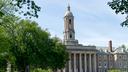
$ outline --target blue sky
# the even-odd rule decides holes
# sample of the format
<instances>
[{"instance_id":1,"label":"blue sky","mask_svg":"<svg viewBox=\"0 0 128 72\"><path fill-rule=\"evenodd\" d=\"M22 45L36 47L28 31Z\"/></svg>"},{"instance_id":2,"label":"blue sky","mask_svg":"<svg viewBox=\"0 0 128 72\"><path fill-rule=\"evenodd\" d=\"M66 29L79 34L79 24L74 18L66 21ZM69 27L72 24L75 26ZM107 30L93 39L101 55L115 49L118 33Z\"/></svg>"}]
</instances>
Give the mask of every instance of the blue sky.
<instances>
[{"instance_id":1,"label":"blue sky","mask_svg":"<svg viewBox=\"0 0 128 72\"><path fill-rule=\"evenodd\" d=\"M118 14L120 15L116 15L112 9L107 5L107 2L111 0L70 0L71 11L72 11L75 18L75 27L76 39L80 40L79 41L79 43L86 45L106 46L108 46L108 41L111 40L113 41L113 46L116 47L117 47L123 44L128 44L128 28L124 27L122 28L120 25L120 24L125 18L125 16ZM42 9L40 13L39 14L39 18L37 19L32 19L39 23L39 25L43 28L47 28L49 32L50 32L52 36L56 36L62 39L63 39L64 24L63 20L64 14L67 8L68 3L67 0L35 0L38 5L42 7Z\"/></svg>"}]
</instances>

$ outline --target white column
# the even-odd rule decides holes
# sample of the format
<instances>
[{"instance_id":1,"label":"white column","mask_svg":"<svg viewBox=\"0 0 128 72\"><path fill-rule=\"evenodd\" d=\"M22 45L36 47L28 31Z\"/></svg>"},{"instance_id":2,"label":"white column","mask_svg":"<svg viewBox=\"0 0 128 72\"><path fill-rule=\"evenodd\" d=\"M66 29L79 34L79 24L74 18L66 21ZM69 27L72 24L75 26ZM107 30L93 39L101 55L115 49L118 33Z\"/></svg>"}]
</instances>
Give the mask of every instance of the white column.
<instances>
[{"instance_id":1,"label":"white column","mask_svg":"<svg viewBox=\"0 0 128 72\"><path fill-rule=\"evenodd\" d=\"M91 63L92 65L91 60L91 54L89 54L89 67L90 65L89 69L91 70L88 71L92 72L92 67Z\"/></svg>"},{"instance_id":2,"label":"white column","mask_svg":"<svg viewBox=\"0 0 128 72\"><path fill-rule=\"evenodd\" d=\"M72 72L71 65L71 54L69 54L69 72Z\"/></svg>"},{"instance_id":3,"label":"white column","mask_svg":"<svg viewBox=\"0 0 128 72\"><path fill-rule=\"evenodd\" d=\"M87 72L87 65L86 56L86 52L84 55L84 62L85 72Z\"/></svg>"},{"instance_id":4,"label":"white column","mask_svg":"<svg viewBox=\"0 0 128 72\"><path fill-rule=\"evenodd\" d=\"M97 63L96 58L96 54L94 54L94 72L98 71L97 70L97 66L96 61Z\"/></svg>"},{"instance_id":5,"label":"white column","mask_svg":"<svg viewBox=\"0 0 128 72\"><path fill-rule=\"evenodd\" d=\"M80 67L79 65L80 71L81 72L82 72L82 61L81 56L82 54L80 52L79 57L79 61Z\"/></svg>"},{"instance_id":6,"label":"white column","mask_svg":"<svg viewBox=\"0 0 128 72\"><path fill-rule=\"evenodd\" d=\"M74 52L74 72L76 72L76 54Z\"/></svg>"}]
</instances>

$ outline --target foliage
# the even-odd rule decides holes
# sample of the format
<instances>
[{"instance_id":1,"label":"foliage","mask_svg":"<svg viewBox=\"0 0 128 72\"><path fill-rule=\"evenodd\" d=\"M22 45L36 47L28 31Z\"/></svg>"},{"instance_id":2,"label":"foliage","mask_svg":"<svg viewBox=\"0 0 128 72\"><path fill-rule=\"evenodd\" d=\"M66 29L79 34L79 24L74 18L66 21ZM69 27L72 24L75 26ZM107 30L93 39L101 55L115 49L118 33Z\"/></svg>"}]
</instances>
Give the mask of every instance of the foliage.
<instances>
[{"instance_id":1,"label":"foliage","mask_svg":"<svg viewBox=\"0 0 128 72\"><path fill-rule=\"evenodd\" d=\"M38 17L38 14L37 14L40 10L41 8L32 0L12 0L11 4L15 6L16 7L15 11L17 12L17 10L20 14L23 13L25 17L26 16ZM22 10L21 11L21 9L22 9ZM26 10L23 10L24 9Z\"/></svg>"},{"instance_id":2,"label":"foliage","mask_svg":"<svg viewBox=\"0 0 128 72\"><path fill-rule=\"evenodd\" d=\"M31 72L52 72L50 69L46 70L40 69L42 68L39 68L35 69Z\"/></svg>"},{"instance_id":3,"label":"foliage","mask_svg":"<svg viewBox=\"0 0 128 72\"><path fill-rule=\"evenodd\" d=\"M116 14L121 13L123 14L128 13L128 1L126 0L112 0L112 2L108 2L108 4L114 11L115 9L115 13L118 13Z\"/></svg>"},{"instance_id":4,"label":"foliage","mask_svg":"<svg viewBox=\"0 0 128 72\"><path fill-rule=\"evenodd\" d=\"M113 0L110 2L108 2L108 5L114 10L117 15L119 13L124 14L128 14L128 0ZM128 26L128 19L127 17L125 21L120 24L123 26Z\"/></svg>"},{"instance_id":5,"label":"foliage","mask_svg":"<svg viewBox=\"0 0 128 72\"><path fill-rule=\"evenodd\" d=\"M38 18L38 12L42 9L32 0L0 0L0 16L2 13L11 14L9 13L19 12L17 13L22 14L27 17L28 17L32 18L30 17L34 17Z\"/></svg>"},{"instance_id":6,"label":"foliage","mask_svg":"<svg viewBox=\"0 0 128 72\"><path fill-rule=\"evenodd\" d=\"M5 15L9 14L13 14L15 9L14 5L10 4L12 1L13 0L0 0L0 15L7 14Z\"/></svg>"},{"instance_id":7,"label":"foliage","mask_svg":"<svg viewBox=\"0 0 128 72\"><path fill-rule=\"evenodd\" d=\"M120 47L124 48L125 50L126 48L126 47L123 43Z\"/></svg>"},{"instance_id":8,"label":"foliage","mask_svg":"<svg viewBox=\"0 0 128 72\"><path fill-rule=\"evenodd\" d=\"M10 50L8 49L10 46L8 40L9 40L6 34L6 32L2 26L0 26L0 50L1 56L3 52L9 52L6 50Z\"/></svg>"},{"instance_id":9,"label":"foliage","mask_svg":"<svg viewBox=\"0 0 128 72\"><path fill-rule=\"evenodd\" d=\"M50 63L50 68L54 70L55 69L59 69L64 68L66 63L68 60L68 53L64 51L66 51L66 47L64 46L59 38L55 37L52 38L53 46L53 52L50 52L49 57L51 57L50 61L47 63Z\"/></svg>"},{"instance_id":10,"label":"foliage","mask_svg":"<svg viewBox=\"0 0 128 72\"><path fill-rule=\"evenodd\" d=\"M9 53L10 47L9 38L6 32L5 28L0 25L0 72L5 72L7 64L7 60L8 61L14 62L12 61L13 59L13 57L10 52Z\"/></svg>"},{"instance_id":11,"label":"foliage","mask_svg":"<svg viewBox=\"0 0 128 72\"><path fill-rule=\"evenodd\" d=\"M6 70L6 63L7 63L5 59L0 57L0 72L5 72Z\"/></svg>"},{"instance_id":12,"label":"foliage","mask_svg":"<svg viewBox=\"0 0 128 72\"><path fill-rule=\"evenodd\" d=\"M122 72L118 69L110 69L112 70L108 70L108 72Z\"/></svg>"},{"instance_id":13,"label":"foliage","mask_svg":"<svg viewBox=\"0 0 128 72\"><path fill-rule=\"evenodd\" d=\"M19 71L25 71L28 67L28 66L32 67L37 68L47 69L50 68L54 70L55 69L60 69L64 67L66 62L68 59L68 55L65 49L66 49L64 45L61 43L59 39L55 37L56 38L51 38L49 33L47 31L40 28L37 23L29 20L19 20L21 19L12 15L8 16L4 15L6 16L2 16L1 19L2 20L0 24L1 27L4 28L5 34L7 36L5 36L3 35L0 36L1 37L3 36L8 38L4 38L7 39L7 45L5 46L9 46L10 47L6 48L1 47L1 50L3 50L3 52L7 53L6 57L7 59L15 64ZM4 46L6 43L3 44ZM0 34L2 34L2 32L1 32Z\"/></svg>"}]
</instances>

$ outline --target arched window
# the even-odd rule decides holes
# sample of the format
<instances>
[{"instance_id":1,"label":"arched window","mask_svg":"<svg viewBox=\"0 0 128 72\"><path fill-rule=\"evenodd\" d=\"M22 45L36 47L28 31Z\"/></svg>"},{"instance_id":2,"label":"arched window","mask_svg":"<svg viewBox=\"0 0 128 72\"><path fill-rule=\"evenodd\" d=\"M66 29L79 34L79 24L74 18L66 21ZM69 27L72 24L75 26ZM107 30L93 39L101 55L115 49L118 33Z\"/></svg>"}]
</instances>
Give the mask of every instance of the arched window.
<instances>
[{"instance_id":1,"label":"arched window","mask_svg":"<svg viewBox=\"0 0 128 72\"><path fill-rule=\"evenodd\" d=\"M69 19L69 24L71 24L71 19Z\"/></svg>"},{"instance_id":2,"label":"arched window","mask_svg":"<svg viewBox=\"0 0 128 72\"><path fill-rule=\"evenodd\" d=\"M70 38L72 38L72 35L70 33Z\"/></svg>"}]
</instances>

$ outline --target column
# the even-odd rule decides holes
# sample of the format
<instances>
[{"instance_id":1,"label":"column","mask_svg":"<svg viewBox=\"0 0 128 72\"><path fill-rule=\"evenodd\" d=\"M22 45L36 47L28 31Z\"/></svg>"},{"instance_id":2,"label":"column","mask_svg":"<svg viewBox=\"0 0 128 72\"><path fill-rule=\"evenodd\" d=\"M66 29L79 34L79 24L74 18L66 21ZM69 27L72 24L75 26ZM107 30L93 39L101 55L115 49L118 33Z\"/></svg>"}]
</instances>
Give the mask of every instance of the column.
<instances>
[{"instance_id":1,"label":"column","mask_svg":"<svg viewBox=\"0 0 128 72\"><path fill-rule=\"evenodd\" d=\"M89 71L92 72L92 67L91 58L91 54L89 54L89 64L90 68L89 66Z\"/></svg>"},{"instance_id":2,"label":"column","mask_svg":"<svg viewBox=\"0 0 128 72\"><path fill-rule=\"evenodd\" d=\"M71 54L69 54L69 72L72 72L71 65Z\"/></svg>"},{"instance_id":3,"label":"column","mask_svg":"<svg viewBox=\"0 0 128 72\"><path fill-rule=\"evenodd\" d=\"M81 72L82 72L82 64L81 53L79 55L79 61L80 67L79 65L80 71Z\"/></svg>"},{"instance_id":4,"label":"column","mask_svg":"<svg viewBox=\"0 0 128 72\"><path fill-rule=\"evenodd\" d=\"M86 52L84 55L84 64L85 70L84 68L85 72L87 72L87 65L86 56Z\"/></svg>"},{"instance_id":5,"label":"column","mask_svg":"<svg viewBox=\"0 0 128 72\"><path fill-rule=\"evenodd\" d=\"M96 54L94 54L94 72L98 71L97 70L97 66L96 61L97 63L96 58Z\"/></svg>"},{"instance_id":6,"label":"column","mask_svg":"<svg viewBox=\"0 0 128 72\"><path fill-rule=\"evenodd\" d=\"M76 72L76 54L74 52L74 72Z\"/></svg>"}]
</instances>

